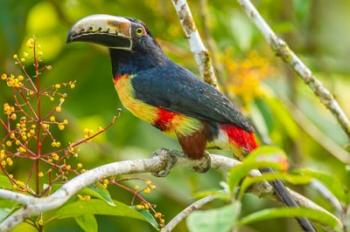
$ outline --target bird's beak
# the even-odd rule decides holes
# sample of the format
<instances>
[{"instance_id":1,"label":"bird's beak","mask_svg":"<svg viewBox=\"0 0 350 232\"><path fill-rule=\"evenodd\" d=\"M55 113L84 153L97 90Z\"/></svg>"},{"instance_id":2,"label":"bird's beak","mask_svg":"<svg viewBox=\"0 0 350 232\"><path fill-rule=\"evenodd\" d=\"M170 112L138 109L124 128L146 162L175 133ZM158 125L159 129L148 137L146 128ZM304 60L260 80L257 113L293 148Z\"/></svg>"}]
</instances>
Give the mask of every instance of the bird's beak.
<instances>
[{"instance_id":1,"label":"bird's beak","mask_svg":"<svg viewBox=\"0 0 350 232\"><path fill-rule=\"evenodd\" d=\"M67 43L78 41L89 42L100 44L110 48L126 50L131 50L132 48L131 21L123 17L98 14L100 15L94 15L88 16L80 20L70 29L67 40Z\"/></svg>"}]
</instances>

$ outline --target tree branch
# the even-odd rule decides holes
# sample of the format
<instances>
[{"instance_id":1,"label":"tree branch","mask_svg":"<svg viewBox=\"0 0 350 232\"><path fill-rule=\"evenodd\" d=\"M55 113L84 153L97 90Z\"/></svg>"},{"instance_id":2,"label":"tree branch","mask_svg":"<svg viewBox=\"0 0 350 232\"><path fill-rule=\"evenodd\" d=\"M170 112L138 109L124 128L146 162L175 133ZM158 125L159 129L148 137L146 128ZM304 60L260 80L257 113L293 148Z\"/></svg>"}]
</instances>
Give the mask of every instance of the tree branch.
<instances>
[{"instance_id":1,"label":"tree branch","mask_svg":"<svg viewBox=\"0 0 350 232\"><path fill-rule=\"evenodd\" d=\"M181 23L183 29L186 37L189 43L190 49L194 56L197 64L199 68L200 74L204 81L218 89L219 89L218 81L217 80L214 69L212 65L211 59L208 53L208 51L203 42L198 31L192 16L192 14L188 4L186 0L172 0L174 6Z\"/></svg>"},{"instance_id":2,"label":"tree branch","mask_svg":"<svg viewBox=\"0 0 350 232\"><path fill-rule=\"evenodd\" d=\"M109 177L119 175L141 173L158 173L167 168L174 159L176 160L176 165L195 165L198 161L189 160L184 156L173 156L180 153L177 151L171 151L164 149L155 152L156 156L148 159L120 161L108 164L92 169L70 180L54 193L49 196L41 198L32 197L27 195L6 190L0 189L0 196L1 198L13 200L24 205L23 207L11 215L0 224L0 231L9 231L29 217L37 215L57 208L65 204L68 200L82 189L92 184L101 179ZM226 172L234 166L241 164L238 160L219 155L210 155L211 159L212 168ZM290 192L298 203L302 206L319 210L330 214L329 212L310 200L291 190ZM259 184L254 193L258 195L269 195L274 197L272 188L265 182L264 182ZM260 172L253 170L250 175L260 175Z\"/></svg>"},{"instance_id":3,"label":"tree branch","mask_svg":"<svg viewBox=\"0 0 350 232\"><path fill-rule=\"evenodd\" d=\"M320 100L322 104L326 106L337 120L350 140L350 122L348 118L334 97L326 87L315 77L311 71L300 59L289 47L283 40L276 35L251 2L250 0L238 0L239 3L244 9L249 18L254 22L257 27L261 32L272 49L276 54L278 56L296 72L306 84Z\"/></svg>"},{"instance_id":4,"label":"tree branch","mask_svg":"<svg viewBox=\"0 0 350 232\"><path fill-rule=\"evenodd\" d=\"M194 211L201 208L202 207L206 204L214 200L216 198L212 196L208 196L206 197L205 197L196 201L187 207L173 218L165 227L161 229L161 232L171 232L177 225Z\"/></svg>"}]
</instances>

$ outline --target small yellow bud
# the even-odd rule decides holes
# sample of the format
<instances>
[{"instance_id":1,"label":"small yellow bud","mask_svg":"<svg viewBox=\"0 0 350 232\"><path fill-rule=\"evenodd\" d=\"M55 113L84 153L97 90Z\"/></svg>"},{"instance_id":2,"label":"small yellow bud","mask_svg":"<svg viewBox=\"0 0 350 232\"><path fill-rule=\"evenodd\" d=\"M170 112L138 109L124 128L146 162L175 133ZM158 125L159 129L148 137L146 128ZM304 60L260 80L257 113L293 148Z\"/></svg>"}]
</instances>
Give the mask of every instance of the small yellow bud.
<instances>
[{"instance_id":1,"label":"small yellow bud","mask_svg":"<svg viewBox=\"0 0 350 232\"><path fill-rule=\"evenodd\" d=\"M12 142L8 140L7 142L6 140L6 146L11 147L12 146Z\"/></svg>"},{"instance_id":2,"label":"small yellow bud","mask_svg":"<svg viewBox=\"0 0 350 232\"><path fill-rule=\"evenodd\" d=\"M55 116L51 116L50 119L51 122L55 122L56 120Z\"/></svg>"},{"instance_id":3,"label":"small yellow bud","mask_svg":"<svg viewBox=\"0 0 350 232\"><path fill-rule=\"evenodd\" d=\"M17 116L14 112L12 115L11 113L10 119L14 121L15 120L17 119Z\"/></svg>"},{"instance_id":4,"label":"small yellow bud","mask_svg":"<svg viewBox=\"0 0 350 232\"><path fill-rule=\"evenodd\" d=\"M162 213L158 212L157 211L154 215L155 218L162 218Z\"/></svg>"},{"instance_id":5,"label":"small yellow bud","mask_svg":"<svg viewBox=\"0 0 350 232\"><path fill-rule=\"evenodd\" d=\"M1 78L2 80L6 80L7 78L7 73L6 75L5 73L1 75Z\"/></svg>"},{"instance_id":6,"label":"small yellow bud","mask_svg":"<svg viewBox=\"0 0 350 232\"><path fill-rule=\"evenodd\" d=\"M27 151L26 148L22 147L19 147L18 150L19 152L24 153Z\"/></svg>"},{"instance_id":7,"label":"small yellow bud","mask_svg":"<svg viewBox=\"0 0 350 232\"><path fill-rule=\"evenodd\" d=\"M151 188L147 187L142 191L145 193L150 193L151 192Z\"/></svg>"},{"instance_id":8,"label":"small yellow bud","mask_svg":"<svg viewBox=\"0 0 350 232\"><path fill-rule=\"evenodd\" d=\"M58 105L55 109L56 112L61 112L62 108L59 106Z\"/></svg>"},{"instance_id":9,"label":"small yellow bud","mask_svg":"<svg viewBox=\"0 0 350 232\"><path fill-rule=\"evenodd\" d=\"M13 57L14 59L18 59L18 55L16 54L14 54Z\"/></svg>"},{"instance_id":10,"label":"small yellow bud","mask_svg":"<svg viewBox=\"0 0 350 232\"><path fill-rule=\"evenodd\" d=\"M40 217L40 218L37 222L38 225L43 226L44 225L44 221L42 217Z\"/></svg>"},{"instance_id":11,"label":"small yellow bud","mask_svg":"<svg viewBox=\"0 0 350 232\"><path fill-rule=\"evenodd\" d=\"M109 180L108 179L104 179L103 182L103 184L108 185L109 184Z\"/></svg>"},{"instance_id":12,"label":"small yellow bud","mask_svg":"<svg viewBox=\"0 0 350 232\"><path fill-rule=\"evenodd\" d=\"M43 125L42 123L42 127L46 130L49 129L50 125L45 123Z\"/></svg>"},{"instance_id":13,"label":"small yellow bud","mask_svg":"<svg viewBox=\"0 0 350 232\"><path fill-rule=\"evenodd\" d=\"M43 172L39 172L38 175L39 177L43 177L44 175L44 173Z\"/></svg>"},{"instance_id":14,"label":"small yellow bud","mask_svg":"<svg viewBox=\"0 0 350 232\"><path fill-rule=\"evenodd\" d=\"M55 83L54 88L59 89L61 88L61 85L60 84L56 84Z\"/></svg>"},{"instance_id":15,"label":"small yellow bud","mask_svg":"<svg viewBox=\"0 0 350 232\"><path fill-rule=\"evenodd\" d=\"M78 163L77 166L78 169L80 169L84 166L83 165L82 163Z\"/></svg>"},{"instance_id":16,"label":"small yellow bud","mask_svg":"<svg viewBox=\"0 0 350 232\"><path fill-rule=\"evenodd\" d=\"M59 161L59 155L56 153L52 153L51 155L53 160L57 161L58 159Z\"/></svg>"},{"instance_id":17,"label":"small yellow bud","mask_svg":"<svg viewBox=\"0 0 350 232\"><path fill-rule=\"evenodd\" d=\"M14 165L13 164L13 161L9 156L6 160L7 164L10 166Z\"/></svg>"},{"instance_id":18,"label":"small yellow bud","mask_svg":"<svg viewBox=\"0 0 350 232\"><path fill-rule=\"evenodd\" d=\"M31 38L27 40L26 45L28 48L33 48L34 46L35 40L32 38Z\"/></svg>"},{"instance_id":19,"label":"small yellow bud","mask_svg":"<svg viewBox=\"0 0 350 232\"><path fill-rule=\"evenodd\" d=\"M144 205L140 204L136 205L136 208L139 209L144 209L145 208Z\"/></svg>"},{"instance_id":20,"label":"small yellow bud","mask_svg":"<svg viewBox=\"0 0 350 232\"><path fill-rule=\"evenodd\" d=\"M59 124L58 125L59 130L64 130L65 128L65 126L61 123Z\"/></svg>"}]
</instances>

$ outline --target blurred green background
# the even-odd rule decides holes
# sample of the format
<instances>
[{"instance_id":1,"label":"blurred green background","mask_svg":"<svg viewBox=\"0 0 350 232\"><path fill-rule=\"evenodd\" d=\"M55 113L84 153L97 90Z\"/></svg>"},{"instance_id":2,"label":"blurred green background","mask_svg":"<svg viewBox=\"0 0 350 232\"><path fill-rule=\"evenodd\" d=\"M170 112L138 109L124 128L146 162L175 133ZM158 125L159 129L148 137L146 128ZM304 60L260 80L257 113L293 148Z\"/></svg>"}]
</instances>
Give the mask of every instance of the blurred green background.
<instances>
[{"instance_id":1,"label":"blurred green background","mask_svg":"<svg viewBox=\"0 0 350 232\"><path fill-rule=\"evenodd\" d=\"M63 112L73 124L65 135L65 141L72 141L81 136L81 131L85 128L96 128L101 125L106 125L121 106L113 86L108 51L104 48L87 44L65 45L67 32L72 24L82 17L92 14L101 13L133 17L143 20L149 27L168 55L177 62L197 73L197 69L189 49L177 17L170 0L52 0L48 1L26 0L1 0L0 15L0 72L18 73L18 69L14 64L12 56L22 50L27 39L34 35L42 46L44 51L43 62L53 66L53 70L46 74L44 82L49 83L77 80L77 88L70 93ZM217 0L209 2L205 14L210 34L216 43L215 53L221 70L220 74L221 82L230 96L235 95L248 114L252 114L254 119L262 130L268 132L274 144L283 147L289 156L292 167L309 167L332 174L348 187L350 180L350 167L337 159L337 155L348 155L347 138L334 119L297 77L274 56L261 35L239 7L236 1ZM350 19L350 2L345 0L285 0L281 1L261 0L254 3L276 32L281 35L334 94L349 116L350 114ZM166 137L157 130L137 119L123 109L121 116L115 126L92 143L81 147L80 158L87 168L113 161L149 157L153 151L161 147L180 149L176 142ZM205 174L197 174L186 168L176 168L167 178L159 179L147 176L157 184L157 190L145 197L157 205L157 209L165 214L166 220L170 219L193 200L193 194L201 190L218 189L223 176L215 170ZM99 231L152 231L151 227L142 222L124 218L98 217ZM240 231L282 231L299 231L294 220L276 220L257 223ZM243 206L244 214L266 207L271 207L275 202L247 195ZM51 232L81 230L72 219L50 223L46 229ZM198 28L206 39L202 12L203 8L199 0L189 0ZM311 188L299 188L297 189L330 210L330 205ZM253 89L263 89L264 97L250 89L251 81L244 86L234 78L244 79L246 74L251 76L258 86L252 85ZM114 198L130 204L132 196L120 189L113 188ZM1 102L6 101L9 97L3 92L4 88L0 85ZM175 231L188 231L184 222ZM18 166L14 172L26 173ZM258 60L256 67L253 58ZM264 70L267 66L269 71Z\"/></svg>"}]
</instances>

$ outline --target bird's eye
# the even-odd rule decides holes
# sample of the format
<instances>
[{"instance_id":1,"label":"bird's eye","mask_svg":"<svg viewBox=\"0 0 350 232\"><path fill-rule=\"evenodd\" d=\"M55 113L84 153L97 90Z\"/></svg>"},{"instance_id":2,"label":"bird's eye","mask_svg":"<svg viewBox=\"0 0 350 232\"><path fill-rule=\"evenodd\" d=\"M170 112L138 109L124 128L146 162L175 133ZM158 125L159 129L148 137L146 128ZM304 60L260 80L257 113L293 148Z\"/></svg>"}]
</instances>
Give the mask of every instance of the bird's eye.
<instances>
[{"instance_id":1,"label":"bird's eye","mask_svg":"<svg viewBox=\"0 0 350 232\"><path fill-rule=\"evenodd\" d=\"M140 37L141 36L144 34L144 30L140 27L138 28L136 28L135 33L135 34Z\"/></svg>"}]
</instances>

